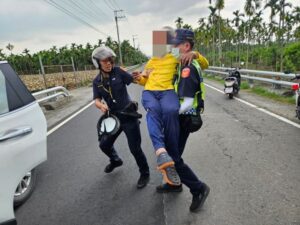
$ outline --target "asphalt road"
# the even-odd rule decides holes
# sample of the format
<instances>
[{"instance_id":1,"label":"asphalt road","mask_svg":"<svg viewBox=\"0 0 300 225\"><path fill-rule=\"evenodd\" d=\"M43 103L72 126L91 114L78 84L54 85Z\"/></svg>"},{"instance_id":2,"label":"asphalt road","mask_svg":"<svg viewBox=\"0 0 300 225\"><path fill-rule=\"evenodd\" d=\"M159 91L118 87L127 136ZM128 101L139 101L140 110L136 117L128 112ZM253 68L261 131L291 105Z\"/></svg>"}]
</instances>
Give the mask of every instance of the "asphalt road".
<instances>
[{"instance_id":1,"label":"asphalt road","mask_svg":"<svg viewBox=\"0 0 300 225\"><path fill-rule=\"evenodd\" d=\"M130 153L123 133L116 142L116 148L125 162L123 166L110 174L105 174L103 170L108 161L105 155L98 149L96 131L96 122L100 113L92 106L67 123L48 137L48 160L38 168L38 180L36 190L28 201L15 212L19 225L99 225L228 225L300 225L300 132L299 128L294 127L235 100L230 100L225 96L207 87L206 109L203 116L204 124L200 131L191 135L183 156L185 160L194 170L211 188L211 192L202 210L197 213L190 213L188 208L192 198L187 188L180 194L159 194L155 192L155 186L161 183L161 176L155 169L155 159L143 116L141 126L143 139L142 145L151 167L151 180L149 185L141 190L137 190L135 185L139 174L133 158ZM142 88L133 85L130 89L133 99L139 100Z\"/></svg>"}]
</instances>

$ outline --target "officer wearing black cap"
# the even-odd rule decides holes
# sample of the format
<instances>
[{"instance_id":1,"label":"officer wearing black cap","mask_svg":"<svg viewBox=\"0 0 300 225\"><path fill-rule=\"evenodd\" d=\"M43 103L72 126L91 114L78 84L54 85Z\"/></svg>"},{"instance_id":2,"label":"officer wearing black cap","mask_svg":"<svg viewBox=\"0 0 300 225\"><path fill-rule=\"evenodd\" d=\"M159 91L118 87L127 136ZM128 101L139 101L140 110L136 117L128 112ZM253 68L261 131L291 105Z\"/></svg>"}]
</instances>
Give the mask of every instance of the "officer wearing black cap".
<instances>
[{"instance_id":1,"label":"officer wearing black cap","mask_svg":"<svg viewBox=\"0 0 300 225\"><path fill-rule=\"evenodd\" d=\"M190 211L195 211L202 207L210 191L210 189L205 183L200 181L196 175L187 164L185 164L181 156L190 132L195 130L190 130L191 127L196 130L200 128L202 124L200 113L204 106L203 103L203 94L204 89L201 74L201 68L197 61L193 60L191 64L187 65L183 65L179 64L178 68L178 72L174 86L180 100L180 126L179 147L178 158L174 159L177 172L183 184L185 184L190 190L193 196L192 203L190 206ZM172 52L174 55L178 55L189 52L192 50L194 43L194 32L187 29L177 29L175 38L171 41L173 45ZM173 186L166 183L157 187L157 191L165 193L168 192L182 192L182 186ZM197 120L190 121L195 116Z\"/></svg>"},{"instance_id":2,"label":"officer wearing black cap","mask_svg":"<svg viewBox=\"0 0 300 225\"><path fill-rule=\"evenodd\" d=\"M103 134L99 135L99 130L98 128L99 144L100 149L109 157L110 162L106 167L104 171L108 173L112 172L116 167L122 166L123 162L118 155L113 145L115 141L123 130L127 138L130 150L135 159L140 171L140 177L137 184L137 188L143 188L149 181L149 167L145 156L141 148L141 136L138 117L138 114L127 109L132 108L132 103L129 95L128 94L126 86L133 82L133 77L128 73L119 67L114 66L114 61L115 53L109 48L105 46L102 46L95 49L92 54L92 60L96 68L99 68L99 73L93 81L93 97L96 107L100 109L104 114L108 113L116 116L120 122L120 129L112 135L110 134Z\"/></svg>"}]
</instances>

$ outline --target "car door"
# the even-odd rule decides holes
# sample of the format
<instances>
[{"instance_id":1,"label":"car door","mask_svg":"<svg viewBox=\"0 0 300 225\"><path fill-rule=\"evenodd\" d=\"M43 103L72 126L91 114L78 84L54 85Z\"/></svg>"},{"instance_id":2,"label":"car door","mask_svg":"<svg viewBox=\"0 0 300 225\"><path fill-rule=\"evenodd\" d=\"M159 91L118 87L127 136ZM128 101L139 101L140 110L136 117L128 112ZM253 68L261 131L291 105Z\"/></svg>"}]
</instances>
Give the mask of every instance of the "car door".
<instances>
[{"instance_id":1,"label":"car door","mask_svg":"<svg viewBox=\"0 0 300 225\"><path fill-rule=\"evenodd\" d=\"M18 184L24 175L42 162L46 160L47 156L46 147L46 139L47 127L45 117L39 105L15 72L9 64L5 62L0 62L0 180L1 184L0 189L0 223L10 220L14 221L13 200L15 191Z\"/></svg>"}]
</instances>

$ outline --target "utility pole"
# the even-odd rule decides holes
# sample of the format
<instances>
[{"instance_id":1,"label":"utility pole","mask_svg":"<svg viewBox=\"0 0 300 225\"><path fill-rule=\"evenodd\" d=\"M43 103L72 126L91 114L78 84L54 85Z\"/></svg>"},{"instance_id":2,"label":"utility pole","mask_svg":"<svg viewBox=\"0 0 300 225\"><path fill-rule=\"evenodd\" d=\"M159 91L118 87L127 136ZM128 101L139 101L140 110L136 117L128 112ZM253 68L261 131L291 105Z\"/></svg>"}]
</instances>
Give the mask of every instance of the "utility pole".
<instances>
[{"instance_id":1,"label":"utility pole","mask_svg":"<svg viewBox=\"0 0 300 225\"><path fill-rule=\"evenodd\" d=\"M118 40L119 50L120 64L123 65L122 54L121 49L121 45L119 35L118 20L118 19L125 18L125 16L120 16L119 17L118 12L123 12L123 10L114 10L115 18L116 26L117 30L117 34Z\"/></svg>"},{"instance_id":2,"label":"utility pole","mask_svg":"<svg viewBox=\"0 0 300 225\"><path fill-rule=\"evenodd\" d=\"M47 88L47 84L45 74L44 67L42 61L41 55L37 56L39 57L39 61L42 75L43 77L45 88L46 90Z\"/></svg>"},{"instance_id":3,"label":"utility pole","mask_svg":"<svg viewBox=\"0 0 300 225\"><path fill-rule=\"evenodd\" d=\"M133 39L133 44L135 50L135 40L137 39L137 35L132 35Z\"/></svg>"}]
</instances>

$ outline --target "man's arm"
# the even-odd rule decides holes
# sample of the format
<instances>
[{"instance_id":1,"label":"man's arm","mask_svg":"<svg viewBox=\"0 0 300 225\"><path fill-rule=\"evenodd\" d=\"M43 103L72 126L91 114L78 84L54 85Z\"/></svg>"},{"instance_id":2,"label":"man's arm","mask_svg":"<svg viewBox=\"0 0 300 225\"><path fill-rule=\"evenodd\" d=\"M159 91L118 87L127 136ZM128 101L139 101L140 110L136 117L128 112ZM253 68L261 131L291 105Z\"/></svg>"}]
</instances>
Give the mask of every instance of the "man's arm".
<instances>
[{"instance_id":1,"label":"man's arm","mask_svg":"<svg viewBox=\"0 0 300 225\"><path fill-rule=\"evenodd\" d=\"M108 106L104 103L102 101L102 95L99 93L96 81L94 79L93 84L93 97L95 104L95 106L99 109L104 113L106 113L108 110Z\"/></svg>"},{"instance_id":2,"label":"man's arm","mask_svg":"<svg viewBox=\"0 0 300 225\"><path fill-rule=\"evenodd\" d=\"M192 109L194 99L190 97L184 97L182 102L180 106L179 113L180 114L182 114L190 110L191 109Z\"/></svg>"},{"instance_id":3,"label":"man's arm","mask_svg":"<svg viewBox=\"0 0 300 225\"><path fill-rule=\"evenodd\" d=\"M204 70L208 68L209 64L208 60L197 51L191 51L191 52L183 54L181 54L180 59L181 64L184 65L190 65L190 64L192 61L194 59L198 61L202 70Z\"/></svg>"},{"instance_id":4,"label":"man's arm","mask_svg":"<svg viewBox=\"0 0 300 225\"><path fill-rule=\"evenodd\" d=\"M195 58L199 63L202 70L204 70L208 68L209 67L209 63L207 59L202 55L198 52L197 51L193 52L196 54L196 58Z\"/></svg>"},{"instance_id":5,"label":"man's arm","mask_svg":"<svg viewBox=\"0 0 300 225\"><path fill-rule=\"evenodd\" d=\"M141 73L137 71L135 71L132 73L133 79L134 77L134 82L140 85L145 86L146 82L147 84L148 78L149 76L152 71L153 70L147 69L146 69Z\"/></svg>"},{"instance_id":6,"label":"man's arm","mask_svg":"<svg viewBox=\"0 0 300 225\"><path fill-rule=\"evenodd\" d=\"M96 98L95 101L95 106L99 109L104 113L106 113L108 110L108 106L104 103L102 102L100 98Z\"/></svg>"}]
</instances>

